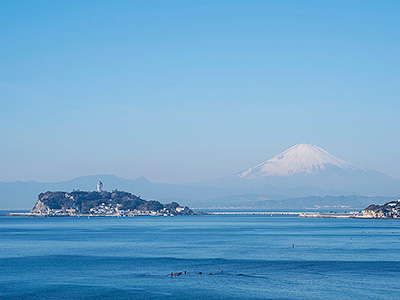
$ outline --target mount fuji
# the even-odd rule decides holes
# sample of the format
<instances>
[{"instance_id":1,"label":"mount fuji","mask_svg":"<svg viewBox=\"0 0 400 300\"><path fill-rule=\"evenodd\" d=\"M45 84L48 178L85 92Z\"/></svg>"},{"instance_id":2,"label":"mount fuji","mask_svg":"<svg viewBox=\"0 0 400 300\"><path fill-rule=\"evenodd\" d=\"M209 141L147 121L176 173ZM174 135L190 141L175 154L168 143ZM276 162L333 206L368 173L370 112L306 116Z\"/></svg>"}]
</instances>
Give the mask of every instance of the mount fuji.
<instances>
[{"instance_id":1,"label":"mount fuji","mask_svg":"<svg viewBox=\"0 0 400 300\"><path fill-rule=\"evenodd\" d=\"M310 193L316 193L336 195L349 195L353 194L372 195L391 195L399 193L400 189L400 181L379 172L362 168L339 158L319 147L311 144L298 144L264 162L228 177L206 182L210 185L228 188L244 188L256 190L263 193L267 193L274 188L296 190L300 192L306 190Z\"/></svg>"},{"instance_id":2,"label":"mount fuji","mask_svg":"<svg viewBox=\"0 0 400 300\"><path fill-rule=\"evenodd\" d=\"M78 177L69 181L57 182L37 182L33 181L25 182L0 182L0 208L29 208L37 197L38 193L46 191L70 191L74 189L89 190L94 190L100 177L108 190L116 189L123 190L142 196L147 199L156 199L162 202L176 201L192 207L248 207L287 208L326 206L333 207L343 205L361 208L373 203L382 204L391 200L397 199L400 193L400 181L373 170L368 170L345 161L329 153L318 146L307 144L298 144L262 163L227 177L218 179L186 184L176 184L154 183L142 177L135 180L121 178L113 175L101 174ZM387 199L374 196L391 197Z\"/></svg>"},{"instance_id":3,"label":"mount fuji","mask_svg":"<svg viewBox=\"0 0 400 300\"><path fill-rule=\"evenodd\" d=\"M356 171L365 172L365 170L350 163L340 159L329 153L323 149L317 146L309 144L298 144L263 163L239 173L233 176L239 178L254 179L271 176L290 176L299 175L306 176L315 175L331 167L335 167L345 171L353 172Z\"/></svg>"}]
</instances>

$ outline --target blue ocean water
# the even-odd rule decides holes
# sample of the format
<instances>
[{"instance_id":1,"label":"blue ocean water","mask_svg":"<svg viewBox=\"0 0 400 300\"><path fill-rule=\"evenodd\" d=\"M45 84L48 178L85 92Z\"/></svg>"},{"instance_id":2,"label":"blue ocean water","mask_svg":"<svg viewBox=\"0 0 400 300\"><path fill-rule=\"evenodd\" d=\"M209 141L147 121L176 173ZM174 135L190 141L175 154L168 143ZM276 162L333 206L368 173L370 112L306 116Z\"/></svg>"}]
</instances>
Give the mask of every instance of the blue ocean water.
<instances>
[{"instance_id":1,"label":"blue ocean water","mask_svg":"<svg viewBox=\"0 0 400 300\"><path fill-rule=\"evenodd\" d=\"M115 218L111 217L83 218L40 218L0 217L0 299L355 299L398 299L400 294L400 220L315 219L290 216L228 216L204 215L196 216ZM170 272L188 272L177 277L171 277Z\"/></svg>"}]
</instances>

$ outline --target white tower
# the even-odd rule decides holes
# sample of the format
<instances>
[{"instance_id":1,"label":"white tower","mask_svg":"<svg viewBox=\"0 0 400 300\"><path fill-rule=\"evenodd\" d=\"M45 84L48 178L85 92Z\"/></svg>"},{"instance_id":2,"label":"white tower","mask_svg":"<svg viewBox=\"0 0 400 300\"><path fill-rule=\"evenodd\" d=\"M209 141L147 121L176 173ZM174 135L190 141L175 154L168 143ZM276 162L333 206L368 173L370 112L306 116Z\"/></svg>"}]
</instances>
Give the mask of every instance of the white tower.
<instances>
[{"instance_id":1,"label":"white tower","mask_svg":"<svg viewBox=\"0 0 400 300\"><path fill-rule=\"evenodd\" d=\"M101 180L99 180L97 184L97 192L101 192L102 190L103 184Z\"/></svg>"}]
</instances>

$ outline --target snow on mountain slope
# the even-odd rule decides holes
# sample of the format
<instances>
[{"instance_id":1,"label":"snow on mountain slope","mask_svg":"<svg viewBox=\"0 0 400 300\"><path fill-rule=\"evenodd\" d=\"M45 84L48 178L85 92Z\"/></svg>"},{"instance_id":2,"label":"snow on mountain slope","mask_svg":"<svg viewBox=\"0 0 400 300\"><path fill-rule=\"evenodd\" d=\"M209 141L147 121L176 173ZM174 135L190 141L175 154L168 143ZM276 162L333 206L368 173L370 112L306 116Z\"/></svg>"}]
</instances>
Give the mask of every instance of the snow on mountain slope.
<instances>
[{"instance_id":1,"label":"snow on mountain slope","mask_svg":"<svg viewBox=\"0 0 400 300\"><path fill-rule=\"evenodd\" d=\"M267 161L232 176L234 177L248 179L256 179L269 176L281 176L304 175L314 175L329 167L334 166L347 171L365 171L363 169L343 160L338 158L319 147L311 144L297 144Z\"/></svg>"}]
</instances>

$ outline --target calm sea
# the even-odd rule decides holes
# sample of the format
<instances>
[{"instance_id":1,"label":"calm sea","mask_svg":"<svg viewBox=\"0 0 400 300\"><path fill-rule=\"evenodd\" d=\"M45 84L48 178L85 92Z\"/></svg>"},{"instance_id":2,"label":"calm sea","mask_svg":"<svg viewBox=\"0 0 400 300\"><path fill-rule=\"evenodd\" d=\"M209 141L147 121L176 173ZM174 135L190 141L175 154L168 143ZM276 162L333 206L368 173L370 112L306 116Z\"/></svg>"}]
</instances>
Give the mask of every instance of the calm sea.
<instances>
[{"instance_id":1,"label":"calm sea","mask_svg":"<svg viewBox=\"0 0 400 300\"><path fill-rule=\"evenodd\" d=\"M398 299L400 294L400 220L311 219L288 216L206 216L197 216L110 218L34 218L0 217L0 299L353 299ZM187 271L187 273L173 278L169 274Z\"/></svg>"}]
</instances>

